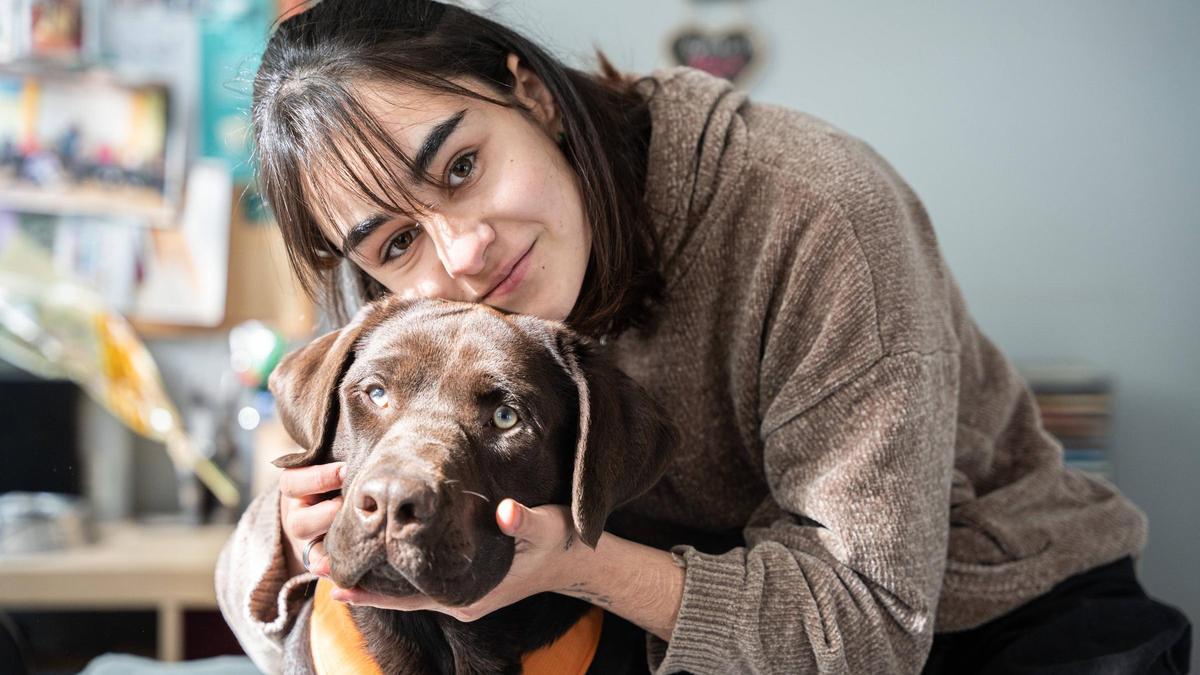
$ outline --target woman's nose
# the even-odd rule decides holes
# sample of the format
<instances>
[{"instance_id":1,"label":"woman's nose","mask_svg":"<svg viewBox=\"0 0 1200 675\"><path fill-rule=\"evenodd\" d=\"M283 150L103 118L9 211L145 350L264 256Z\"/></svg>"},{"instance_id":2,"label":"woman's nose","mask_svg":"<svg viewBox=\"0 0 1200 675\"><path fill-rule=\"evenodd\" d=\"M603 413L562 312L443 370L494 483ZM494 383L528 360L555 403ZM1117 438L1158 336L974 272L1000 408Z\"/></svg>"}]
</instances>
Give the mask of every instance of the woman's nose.
<instances>
[{"instance_id":1,"label":"woman's nose","mask_svg":"<svg viewBox=\"0 0 1200 675\"><path fill-rule=\"evenodd\" d=\"M447 236L446 242L445 265L447 273L453 278L477 275L485 269L485 255L487 248L495 239L495 231L485 223L471 226L446 228Z\"/></svg>"}]
</instances>

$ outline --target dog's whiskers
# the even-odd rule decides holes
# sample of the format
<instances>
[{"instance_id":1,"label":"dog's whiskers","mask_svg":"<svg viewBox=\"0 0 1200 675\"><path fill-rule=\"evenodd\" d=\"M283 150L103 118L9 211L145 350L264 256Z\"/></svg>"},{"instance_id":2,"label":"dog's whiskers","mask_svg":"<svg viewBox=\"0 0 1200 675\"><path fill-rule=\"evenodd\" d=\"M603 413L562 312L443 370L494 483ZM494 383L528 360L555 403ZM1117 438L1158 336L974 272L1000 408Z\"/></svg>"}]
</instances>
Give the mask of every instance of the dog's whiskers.
<instances>
[{"instance_id":1,"label":"dog's whiskers","mask_svg":"<svg viewBox=\"0 0 1200 675\"><path fill-rule=\"evenodd\" d=\"M470 490L465 490L460 487L458 491L473 495L478 497L486 502L490 502L490 499L484 495ZM460 481L456 479L444 479L446 484L450 484L459 483Z\"/></svg>"}]
</instances>

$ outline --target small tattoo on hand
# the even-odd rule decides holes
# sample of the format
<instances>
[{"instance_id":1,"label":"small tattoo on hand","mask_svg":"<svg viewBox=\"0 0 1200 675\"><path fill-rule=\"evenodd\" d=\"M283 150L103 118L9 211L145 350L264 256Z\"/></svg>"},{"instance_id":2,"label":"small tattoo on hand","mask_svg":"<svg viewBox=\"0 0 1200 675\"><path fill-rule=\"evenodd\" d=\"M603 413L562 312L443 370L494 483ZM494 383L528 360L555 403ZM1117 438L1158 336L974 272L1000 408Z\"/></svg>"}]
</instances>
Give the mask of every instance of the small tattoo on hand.
<instances>
[{"instance_id":1,"label":"small tattoo on hand","mask_svg":"<svg viewBox=\"0 0 1200 675\"><path fill-rule=\"evenodd\" d=\"M566 593L595 605L603 607L612 607L612 600L610 596L594 592L586 588L584 582L577 582L572 584L565 589Z\"/></svg>"}]
</instances>

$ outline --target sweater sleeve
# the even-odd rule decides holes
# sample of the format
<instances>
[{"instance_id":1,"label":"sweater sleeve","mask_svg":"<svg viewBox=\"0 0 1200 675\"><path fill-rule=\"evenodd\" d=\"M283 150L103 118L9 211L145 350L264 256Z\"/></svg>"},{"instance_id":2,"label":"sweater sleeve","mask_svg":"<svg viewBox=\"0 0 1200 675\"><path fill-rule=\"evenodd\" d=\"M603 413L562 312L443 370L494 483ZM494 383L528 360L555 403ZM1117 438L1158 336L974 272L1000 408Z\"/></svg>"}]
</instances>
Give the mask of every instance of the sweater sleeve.
<instances>
[{"instance_id":1,"label":"sweater sleeve","mask_svg":"<svg viewBox=\"0 0 1200 675\"><path fill-rule=\"evenodd\" d=\"M882 356L811 407L788 418L764 439L764 467L771 495L755 512L744 530L746 546L713 556L684 545L672 549L678 563L686 567L682 602L670 644L649 637L649 664L660 673L684 670L697 673L753 672L918 673L930 648L948 538L948 497L953 465L958 359L952 351L908 352Z\"/></svg>"},{"instance_id":2,"label":"sweater sleeve","mask_svg":"<svg viewBox=\"0 0 1200 675\"><path fill-rule=\"evenodd\" d=\"M254 499L243 514L232 536L221 552L215 573L216 594L221 612L246 653L260 670L266 673L280 673L283 645L301 609L311 598L312 582L318 577L307 573L288 578L279 509L280 494L276 486Z\"/></svg>"}]
</instances>

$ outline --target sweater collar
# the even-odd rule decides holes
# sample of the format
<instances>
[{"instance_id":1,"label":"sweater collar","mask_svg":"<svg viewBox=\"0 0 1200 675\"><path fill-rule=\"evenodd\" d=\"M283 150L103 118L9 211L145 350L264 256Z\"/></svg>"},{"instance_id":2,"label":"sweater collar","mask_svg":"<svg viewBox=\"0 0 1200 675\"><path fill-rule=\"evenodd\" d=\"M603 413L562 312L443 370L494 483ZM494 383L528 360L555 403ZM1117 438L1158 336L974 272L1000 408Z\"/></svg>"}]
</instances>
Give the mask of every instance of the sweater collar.
<instances>
[{"instance_id":1,"label":"sweater collar","mask_svg":"<svg viewBox=\"0 0 1200 675\"><path fill-rule=\"evenodd\" d=\"M648 97L652 126L649 146L645 195L660 241L664 275L669 287L682 273L691 250L734 201L744 181L746 173L746 130L740 112L748 97L729 82L692 68L674 67L654 71L637 86Z\"/></svg>"}]
</instances>

